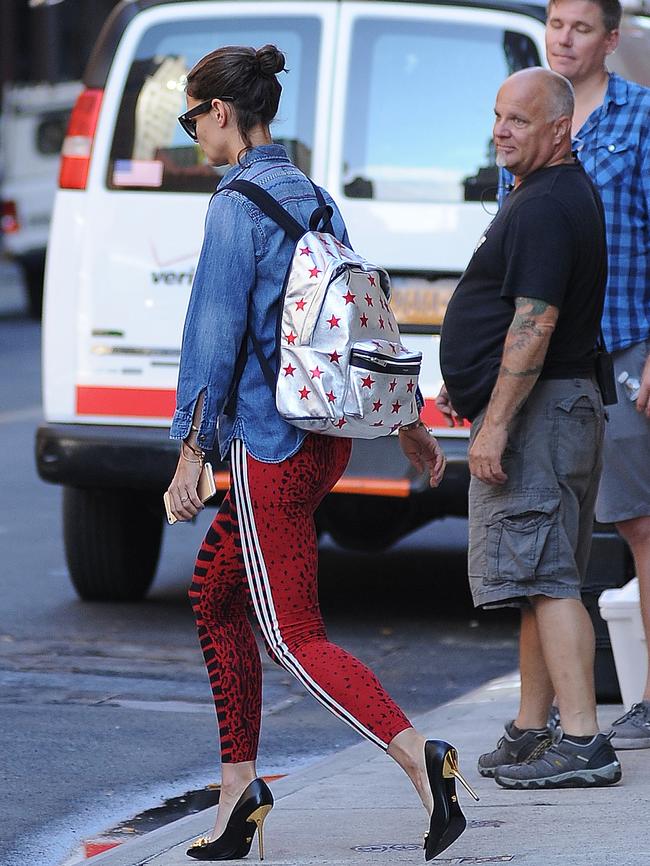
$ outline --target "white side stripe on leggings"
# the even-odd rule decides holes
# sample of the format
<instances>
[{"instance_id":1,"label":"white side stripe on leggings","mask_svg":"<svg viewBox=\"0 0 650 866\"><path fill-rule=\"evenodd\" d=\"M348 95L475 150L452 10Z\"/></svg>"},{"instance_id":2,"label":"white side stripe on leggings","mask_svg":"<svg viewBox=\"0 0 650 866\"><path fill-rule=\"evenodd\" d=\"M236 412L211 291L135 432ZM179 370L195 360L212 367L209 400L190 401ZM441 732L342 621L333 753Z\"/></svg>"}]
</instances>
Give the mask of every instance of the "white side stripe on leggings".
<instances>
[{"instance_id":1,"label":"white side stripe on leggings","mask_svg":"<svg viewBox=\"0 0 650 866\"><path fill-rule=\"evenodd\" d=\"M347 710L336 701L314 680L290 651L282 636L272 596L270 583L257 531L249 489L245 444L236 438L231 445L231 461L233 482L244 562L255 613L265 639L282 665L295 676L312 695L328 709L368 739L384 749L389 746L363 725Z\"/></svg>"}]
</instances>

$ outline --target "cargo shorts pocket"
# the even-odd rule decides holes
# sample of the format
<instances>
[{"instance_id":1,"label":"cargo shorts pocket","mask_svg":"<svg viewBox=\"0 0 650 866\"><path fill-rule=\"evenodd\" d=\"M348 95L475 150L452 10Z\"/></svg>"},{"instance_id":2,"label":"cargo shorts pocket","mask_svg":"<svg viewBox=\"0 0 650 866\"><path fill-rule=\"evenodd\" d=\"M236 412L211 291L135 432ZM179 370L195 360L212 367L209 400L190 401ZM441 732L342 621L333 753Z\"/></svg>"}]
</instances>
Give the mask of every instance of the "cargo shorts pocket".
<instances>
[{"instance_id":1,"label":"cargo shorts pocket","mask_svg":"<svg viewBox=\"0 0 650 866\"><path fill-rule=\"evenodd\" d=\"M603 422L601 409L586 394L580 394L559 402L554 409L553 426L553 464L558 477L583 477L590 476L599 461Z\"/></svg>"},{"instance_id":2,"label":"cargo shorts pocket","mask_svg":"<svg viewBox=\"0 0 650 866\"><path fill-rule=\"evenodd\" d=\"M486 537L487 545L487 572L484 579L485 584L505 582L530 582L542 577L549 577L556 573L558 566L559 537L558 532L558 512L560 504L560 495L554 492L526 491L520 495L512 495L488 520Z\"/></svg>"}]
</instances>

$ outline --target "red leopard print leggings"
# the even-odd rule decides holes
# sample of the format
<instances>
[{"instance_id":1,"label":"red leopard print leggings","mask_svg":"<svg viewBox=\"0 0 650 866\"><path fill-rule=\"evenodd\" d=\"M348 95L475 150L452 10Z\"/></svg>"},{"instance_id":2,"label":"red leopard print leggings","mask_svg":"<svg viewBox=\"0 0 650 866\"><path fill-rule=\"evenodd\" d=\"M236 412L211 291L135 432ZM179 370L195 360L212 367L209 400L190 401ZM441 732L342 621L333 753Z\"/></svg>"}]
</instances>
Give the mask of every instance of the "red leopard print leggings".
<instances>
[{"instance_id":1,"label":"red leopard print leggings","mask_svg":"<svg viewBox=\"0 0 650 866\"><path fill-rule=\"evenodd\" d=\"M202 544L189 593L213 693L218 718L223 762L250 761L256 759L261 719L261 665L257 646L247 612L252 609L272 659L292 673L325 707L379 747L386 749L393 737L411 724L370 670L350 654L328 641L319 608L317 586L317 541L313 515L318 504L342 474L350 455L350 440L310 435L296 455L278 464L262 463L249 456L242 441L236 439L231 446L231 487Z\"/></svg>"}]
</instances>

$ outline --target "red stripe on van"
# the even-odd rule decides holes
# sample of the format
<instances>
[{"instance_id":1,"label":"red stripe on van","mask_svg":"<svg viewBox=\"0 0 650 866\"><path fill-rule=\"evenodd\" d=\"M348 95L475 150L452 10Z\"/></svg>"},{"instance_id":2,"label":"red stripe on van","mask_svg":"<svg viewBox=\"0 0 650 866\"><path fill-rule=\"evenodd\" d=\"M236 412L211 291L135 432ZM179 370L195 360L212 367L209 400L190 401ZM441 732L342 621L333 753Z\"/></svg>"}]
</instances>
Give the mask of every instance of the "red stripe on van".
<instances>
[{"instance_id":1,"label":"red stripe on van","mask_svg":"<svg viewBox=\"0 0 650 866\"><path fill-rule=\"evenodd\" d=\"M176 394L175 390L162 389L115 388L77 386L76 393L76 411L79 415L171 418L174 412Z\"/></svg>"},{"instance_id":2,"label":"red stripe on van","mask_svg":"<svg viewBox=\"0 0 650 866\"><path fill-rule=\"evenodd\" d=\"M445 417L437 408L435 404L435 399L426 399L421 413L421 417L424 423L429 427L442 428L448 428L448 424ZM471 424L465 420L462 426L469 428Z\"/></svg>"},{"instance_id":3,"label":"red stripe on van","mask_svg":"<svg viewBox=\"0 0 650 866\"><path fill-rule=\"evenodd\" d=\"M76 393L76 413L81 415L171 418L175 409L176 392L171 389L114 388L77 386ZM421 418L430 427L444 428L448 426L444 417L435 405L434 399L426 399ZM470 427L469 423L465 422L463 426Z\"/></svg>"}]
</instances>

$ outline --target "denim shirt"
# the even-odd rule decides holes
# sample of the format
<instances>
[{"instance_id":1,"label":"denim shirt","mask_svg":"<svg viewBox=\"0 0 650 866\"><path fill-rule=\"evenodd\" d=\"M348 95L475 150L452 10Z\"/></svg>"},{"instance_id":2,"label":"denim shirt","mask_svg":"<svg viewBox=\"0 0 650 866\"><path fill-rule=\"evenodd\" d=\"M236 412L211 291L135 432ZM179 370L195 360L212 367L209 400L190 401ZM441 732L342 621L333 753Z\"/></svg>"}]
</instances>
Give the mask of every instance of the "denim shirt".
<instances>
[{"instance_id":1,"label":"denim shirt","mask_svg":"<svg viewBox=\"0 0 650 866\"><path fill-rule=\"evenodd\" d=\"M307 433L283 421L276 408L274 395L265 379L249 338L246 359L237 394L236 408L233 418L224 414L238 354L248 328L255 334L267 358L274 364L276 344L276 326L284 278L296 245L281 228L240 193L229 190L214 195L208 207L202 248L195 274L184 327L176 402L170 433L172 440L188 437L196 402L201 393L205 394L197 440L202 449L213 450L217 438L222 459L227 456L232 438L242 439L249 453L259 461L277 463L297 453ZM221 179L218 190L236 179L250 180L270 192L306 229L317 202L310 180L290 162L284 147L273 144L253 148ZM334 209L332 223L335 235L347 245L348 241L343 219L330 196L323 190L325 199Z\"/></svg>"}]
</instances>

